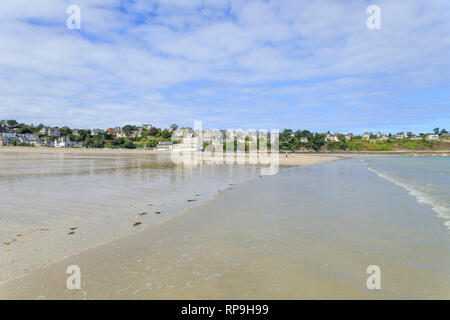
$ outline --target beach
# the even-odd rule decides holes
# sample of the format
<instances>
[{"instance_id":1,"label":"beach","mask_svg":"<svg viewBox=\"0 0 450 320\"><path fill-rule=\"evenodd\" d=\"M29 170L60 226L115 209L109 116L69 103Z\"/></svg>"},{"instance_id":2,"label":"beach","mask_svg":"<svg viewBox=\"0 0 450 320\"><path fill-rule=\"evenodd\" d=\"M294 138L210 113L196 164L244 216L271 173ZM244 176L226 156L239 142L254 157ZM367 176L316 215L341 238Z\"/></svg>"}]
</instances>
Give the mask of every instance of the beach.
<instances>
[{"instance_id":1,"label":"beach","mask_svg":"<svg viewBox=\"0 0 450 320\"><path fill-rule=\"evenodd\" d=\"M176 186L178 191L158 203L154 200L138 201L142 194L137 193L144 185L139 184L127 194L135 205L121 208L117 203L105 210L107 202L103 201L90 213L86 220L68 221L67 225L50 225L60 231L50 235L50 230L36 232L6 246L2 244L3 262L11 276L0 287L0 299L450 299L450 258L449 231L446 227L446 218L433 210L448 206L448 197L427 197L425 188L420 195L430 203L419 202L416 194L401 185L379 176L391 174L391 180L401 178L404 170L425 166L440 168L436 176L447 173L448 157L359 157L338 161L336 157L316 156L288 156L278 174L270 176L261 176L257 167L242 167L201 166L188 177L174 178L172 170L177 167L167 162L167 155L153 155L151 160L142 160L140 155L132 154L130 159L112 169L105 165L105 160L101 156L99 169L83 174L96 178L96 192L112 191L111 187L97 180L106 172L126 171L124 182L146 175L149 163L171 168L167 173L158 166L158 198ZM366 268L376 264L382 271L381 290L368 290ZM81 290L66 289L67 269L71 264L81 267ZM177 183L163 184L160 179L168 173L171 181ZM8 170L10 183L14 184L13 171ZM184 204L165 209L169 202ZM69 236L70 226L76 226L75 233ZM58 180L68 180L66 175L58 175ZM444 178L439 189L448 187ZM396 176L394 170L399 163L400 172ZM109 212L110 218L102 215L103 210ZM131 226L136 221L143 222L137 227ZM150 201L156 208L147 209ZM179 169L182 177L187 169ZM108 219L113 219L114 223L106 224ZM181 189L190 191L181 195ZM29 255L35 249L39 254ZM139 216L143 210L149 213Z\"/></svg>"},{"instance_id":2,"label":"beach","mask_svg":"<svg viewBox=\"0 0 450 320\"><path fill-rule=\"evenodd\" d=\"M189 167L174 164L170 159L170 153L162 152L115 150L56 149L26 148L1 148L0 152L1 206L0 247L2 251L0 283L25 275L37 268L45 267L77 253L134 234L171 219L225 191L232 186L260 176L260 167L253 165L208 165ZM291 166L334 160L333 157L298 156L286 158L282 157L279 164Z\"/></svg>"}]
</instances>

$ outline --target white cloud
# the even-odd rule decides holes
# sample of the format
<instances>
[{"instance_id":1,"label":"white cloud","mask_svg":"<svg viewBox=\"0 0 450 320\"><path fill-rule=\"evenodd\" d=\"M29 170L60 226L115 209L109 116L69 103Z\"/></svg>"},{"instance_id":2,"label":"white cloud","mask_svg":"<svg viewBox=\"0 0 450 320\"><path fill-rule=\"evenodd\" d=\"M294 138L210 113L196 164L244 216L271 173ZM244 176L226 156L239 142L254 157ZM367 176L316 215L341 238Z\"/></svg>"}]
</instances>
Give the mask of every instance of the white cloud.
<instances>
[{"instance_id":1,"label":"white cloud","mask_svg":"<svg viewBox=\"0 0 450 320\"><path fill-rule=\"evenodd\" d=\"M401 114L413 96L416 115L410 118L411 126L419 126L426 110L429 121L445 121L449 119L448 94L450 75L450 4L446 1L397 1L381 0L382 28L379 32L366 29L366 8L370 3L366 1L305 1L291 0L269 1L166 1L72 0L44 0L33 2L22 0L3 0L0 4L0 118L16 118L21 121L44 122L61 125L92 126L110 126L127 122L166 125L175 121L188 126L193 119L211 120L214 127L228 127L246 123L254 127L264 123L279 126L322 128L325 111L342 113L334 119L335 127L382 126L389 115L389 121L401 123L404 119ZM69 30L64 26L68 16L64 10L70 4L80 5L82 12L82 31ZM436 93L446 99L447 108L422 109L418 107L437 105L431 98ZM351 120L344 118L350 108L353 112Z\"/></svg>"}]
</instances>

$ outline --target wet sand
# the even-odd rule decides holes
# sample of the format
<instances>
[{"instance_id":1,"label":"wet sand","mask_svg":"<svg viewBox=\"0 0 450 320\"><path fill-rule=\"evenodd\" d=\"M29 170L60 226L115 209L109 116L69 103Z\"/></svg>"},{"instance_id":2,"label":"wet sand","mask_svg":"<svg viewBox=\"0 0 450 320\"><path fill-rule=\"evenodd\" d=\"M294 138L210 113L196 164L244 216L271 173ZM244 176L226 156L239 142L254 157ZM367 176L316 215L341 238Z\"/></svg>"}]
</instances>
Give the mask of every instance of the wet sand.
<instances>
[{"instance_id":1,"label":"wet sand","mask_svg":"<svg viewBox=\"0 0 450 320\"><path fill-rule=\"evenodd\" d=\"M164 223L152 226L144 231L82 252L50 266L34 270L24 277L0 286L0 298L5 299L285 299L381 299L450 299L450 250L447 232L440 222L405 191L370 172L355 160L284 169L278 175L254 178L247 182L231 186L212 199ZM382 269L382 290L368 290L366 286L366 267L375 264ZM67 266L77 264L82 271L82 290L66 290Z\"/></svg>"},{"instance_id":2,"label":"wet sand","mask_svg":"<svg viewBox=\"0 0 450 320\"><path fill-rule=\"evenodd\" d=\"M143 151L27 148L0 148L0 191L2 195L0 206L0 249L2 254L0 261L0 283L25 275L32 271L52 264L72 255L139 232L158 224L164 223L188 209L200 205L233 184L241 183L258 176L261 172L257 166L215 166L207 165L188 168L173 164L170 160L170 153ZM334 160L329 157L300 156L295 159L279 160L287 166Z\"/></svg>"}]
</instances>

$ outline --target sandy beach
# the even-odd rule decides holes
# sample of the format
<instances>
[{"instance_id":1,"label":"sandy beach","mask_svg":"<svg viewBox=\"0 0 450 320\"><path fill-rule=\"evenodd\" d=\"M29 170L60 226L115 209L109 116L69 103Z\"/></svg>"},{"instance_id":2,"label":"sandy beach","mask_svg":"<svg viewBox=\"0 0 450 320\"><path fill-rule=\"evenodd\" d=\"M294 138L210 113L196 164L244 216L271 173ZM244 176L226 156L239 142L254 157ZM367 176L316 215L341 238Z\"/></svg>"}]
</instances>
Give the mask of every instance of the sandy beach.
<instances>
[{"instance_id":1,"label":"sandy beach","mask_svg":"<svg viewBox=\"0 0 450 320\"><path fill-rule=\"evenodd\" d=\"M403 189L371 172L359 158L354 160L317 163L313 165L289 167L272 176L262 177L258 175L240 183L228 184L226 188L163 223L153 224L144 230L87 249L51 264L30 270L23 276L0 285L0 298L7 299L263 299L448 299L450 259L447 230L426 206L422 206ZM382 290L368 290L366 286L366 267L375 264L382 269ZM67 269L71 264L79 266L82 273L82 290L66 289ZM77 239L61 235L60 241ZM302 159L311 165L312 159ZM146 227L150 220L143 220Z\"/></svg>"},{"instance_id":2,"label":"sandy beach","mask_svg":"<svg viewBox=\"0 0 450 320\"><path fill-rule=\"evenodd\" d=\"M22 148L0 148L0 176L3 196L0 235L1 263L0 284L23 276L79 253L166 223L171 219L230 190L231 186L258 178L260 169L256 166L217 166L206 165L195 168L184 168L171 163L168 152L154 152L150 151ZM285 157L283 154L280 158L280 166L299 166L336 160L336 157L305 155Z\"/></svg>"}]
</instances>

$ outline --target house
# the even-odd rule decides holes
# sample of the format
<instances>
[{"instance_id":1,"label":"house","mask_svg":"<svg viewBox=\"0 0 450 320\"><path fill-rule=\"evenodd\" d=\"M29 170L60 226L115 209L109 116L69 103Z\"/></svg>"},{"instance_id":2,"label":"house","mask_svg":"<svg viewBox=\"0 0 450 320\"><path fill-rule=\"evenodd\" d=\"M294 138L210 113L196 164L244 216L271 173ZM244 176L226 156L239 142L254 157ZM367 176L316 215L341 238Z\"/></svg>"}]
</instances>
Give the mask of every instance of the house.
<instances>
[{"instance_id":1,"label":"house","mask_svg":"<svg viewBox=\"0 0 450 320\"><path fill-rule=\"evenodd\" d=\"M73 128L72 133L74 136L79 136L80 134L79 133L79 129L74 129Z\"/></svg>"},{"instance_id":2,"label":"house","mask_svg":"<svg viewBox=\"0 0 450 320\"><path fill-rule=\"evenodd\" d=\"M93 136L96 136L103 133L104 131L105 130L97 129L93 129L90 134Z\"/></svg>"},{"instance_id":3,"label":"house","mask_svg":"<svg viewBox=\"0 0 450 320\"><path fill-rule=\"evenodd\" d=\"M353 134L351 133L349 133L345 135L345 139L348 140L349 140L353 139Z\"/></svg>"},{"instance_id":4,"label":"house","mask_svg":"<svg viewBox=\"0 0 450 320\"><path fill-rule=\"evenodd\" d=\"M371 133L367 132L364 132L362 136L362 139L365 140L369 140L371 136Z\"/></svg>"},{"instance_id":5,"label":"house","mask_svg":"<svg viewBox=\"0 0 450 320\"><path fill-rule=\"evenodd\" d=\"M58 137L61 136L60 129L57 127L50 127L46 126L42 128L39 133L43 135Z\"/></svg>"},{"instance_id":6,"label":"house","mask_svg":"<svg viewBox=\"0 0 450 320\"><path fill-rule=\"evenodd\" d=\"M223 131L219 130L211 129L207 129L203 134L203 142L209 144L208 149L210 151L216 151L221 152L223 150L223 146L224 136ZM242 140L241 144L245 142L245 135L243 135ZM239 137L238 140L239 142Z\"/></svg>"},{"instance_id":7,"label":"house","mask_svg":"<svg viewBox=\"0 0 450 320\"><path fill-rule=\"evenodd\" d=\"M300 143L308 143L308 138L306 137L301 137L300 139Z\"/></svg>"},{"instance_id":8,"label":"house","mask_svg":"<svg viewBox=\"0 0 450 320\"><path fill-rule=\"evenodd\" d=\"M172 134L172 140L175 141L180 141L180 143L184 139L188 137L192 137L193 135L193 130L190 128L183 128L175 130Z\"/></svg>"},{"instance_id":9,"label":"house","mask_svg":"<svg viewBox=\"0 0 450 320\"><path fill-rule=\"evenodd\" d=\"M427 140L437 140L439 139L439 135L435 134L428 134L426 137Z\"/></svg>"},{"instance_id":10,"label":"house","mask_svg":"<svg viewBox=\"0 0 450 320\"><path fill-rule=\"evenodd\" d=\"M387 140L388 138L389 137L384 134L380 132L377 132L376 135L376 139L381 140Z\"/></svg>"},{"instance_id":11,"label":"house","mask_svg":"<svg viewBox=\"0 0 450 320\"><path fill-rule=\"evenodd\" d=\"M50 141L47 139L43 139L36 135L30 134L3 133L0 133L0 146L7 146L22 145L40 147L46 147L50 145Z\"/></svg>"},{"instance_id":12,"label":"house","mask_svg":"<svg viewBox=\"0 0 450 320\"><path fill-rule=\"evenodd\" d=\"M9 133L13 133L17 131L18 129L18 125L10 125L7 120L4 120L0 121L0 132Z\"/></svg>"},{"instance_id":13,"label":"house","mask_svg":"<svg viewBox=\"0 0 450 320\"><path fill-rule=\"evenodd\" d=\"M150 130L152 127L152 125L150 124L143 124L142 127L143 129Z\"/></svg>"},{"instance_id":14,"label":"house","mask_svg":"<svg viewBox=\"0 0 450 320\"><path fill-rule=\"evenodd\" d=\"M69 139L70 138L64 137L60 137L54 141L54 147L59 148L80 148L82 147L82 143L80 142L74 142Z\"/></svg>"},{"instance_id":15,"label":"house","mask_svg":"<svg viewBox=\"0 0 450 320\"><path fill-rule=\"evenodd\" d=\"M5 120L4 122L0 122L0 132L2 132L7 133L11 131L9 127L6 122Z\"/></svg>"},{"instance_id":16,"label":"house","mask_svg":"<svg viewBox=\"0 0 450 320\"><path fill-rule=\"evenodd\" d=\"M407 137L407 136L404 132L400 132L396 134L395 139L406 139Z\"/></svg>"},{"instance_id":17,"label":"house","mask_svg":"<svg viewBox=\"0 0 450 320\"><path fill-rule=\"evenodd\" d=\"M108 128L106 131L107 133L115 137L116 137L116 130L113 128Z\"/></svg>"},{"instance_id":18,"label":"house","mask_svg":"<svg viewBox=\"0 0 450 320\"><path fill-rule=\"evenodd\" d=\"M159 141L156 148L157 151L169 151L173 150L173 142L171 141Z\"/></svg>"},{"instance_id":19,"label":"house","mask_svg":"<svg viewBox=\"0 0 450 320\"><path fill-rule=\"evenodd\" d=\"M186 136L182 138L182 142L177 144L173 144L172 148L173 150L182 151L187 151L192 152L201 151L202 148L199 137L190 136Z\"/></svg>"},{"instance_id":20,"label":"house","mask_svg":"<svg viewBox=\"0 0 450 320\"><path fill-rule=\"evenodd\" d=\"M126 135L123 131L121 127L115 127L114 129L116 134L116 138L125 138L126 136Z\"/></svg>"},{"instance_id":21,"label":"house","mask_svg":"<svg viewBox=\"0 0 450 320\"><path fill-rule=\"evenodd\" d=\"M339 140L337 134L338 136L338 133L332 134L328 133L325 138L325 141L338 142Z\"/></svg>"}]
</instances>

